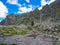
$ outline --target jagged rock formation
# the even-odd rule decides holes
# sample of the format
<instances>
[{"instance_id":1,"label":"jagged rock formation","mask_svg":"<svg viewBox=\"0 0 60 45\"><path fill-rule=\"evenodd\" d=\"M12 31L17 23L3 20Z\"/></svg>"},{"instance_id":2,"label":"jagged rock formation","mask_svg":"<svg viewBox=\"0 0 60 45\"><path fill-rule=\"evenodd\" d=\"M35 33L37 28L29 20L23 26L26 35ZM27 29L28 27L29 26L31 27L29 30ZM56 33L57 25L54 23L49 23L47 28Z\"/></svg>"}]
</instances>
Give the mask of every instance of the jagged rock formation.
<instances>
[{"instance_id":1,"label":"jagged rock formation","mask_svg":"<svg viewBox=\"0 0 60 45\"><path fill-rule=\"evenodd\" d=\"M16 18L14 14L10 14L12 15L8 15L5 20L2 21L1 24L6 25L14 25L16 21Z\"/></svg>"},{"instance_id":2,"label":"jagged rock formation","mask_svg":"<svg viewBox=\"0 0 60 45\"><path fill-rule=\"evenodd\" d=\"M11 14L6 17L6 19L1 22L1 25L12 25L17 24L15 25L26 24L31 24L32 21L37 22L37 20L41 19L40 18L39 14L40 16L39 12L40 13L38 9L35 9L35 10L29 13L27 13L20 15L17 16L13 14Z\"/></svg>"},{"instance_id":3,"label":"jagged rock formation","mask_svg":"<svg viewBox=\"0 0 60 45\"><path fill-rule=\"evenodd\" d=\"M60 21L60 2L59 4L60 0L56 0L56 1L52 3L49 5L48 4L43 7L42 10L35 9L35 10L25 14L19 15L21 16L16 16L13 14L7 16L6 19L1 22L1 25L14 25L27 24L25 25L30 24L31 24L32 20L34 23L42 23L40 22L44 23L45 21L46 24L50 24L51 22L57 24L55 23L59 23Z\"/></svg>"}]
</instances>

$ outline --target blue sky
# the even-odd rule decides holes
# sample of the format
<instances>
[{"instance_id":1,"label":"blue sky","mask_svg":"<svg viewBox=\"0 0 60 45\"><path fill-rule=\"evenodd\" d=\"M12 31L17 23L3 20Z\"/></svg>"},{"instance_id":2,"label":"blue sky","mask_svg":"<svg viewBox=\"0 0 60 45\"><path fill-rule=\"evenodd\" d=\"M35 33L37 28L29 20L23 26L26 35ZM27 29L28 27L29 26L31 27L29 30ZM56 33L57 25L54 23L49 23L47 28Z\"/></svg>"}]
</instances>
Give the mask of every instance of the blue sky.
<instances>
[{"instance_id":1,"label":"blue sky","mask_svg":"<svg viewBox=\"0 0 60 45\"><path fill-rule=\"evenodd\" d=\"M4 19L4 17L5 19L7 15L12 13L16 14L20 13L18 14L26 13L32 11L36 8L40 9L39 10L43 9L41 8L47 4L49 4L55 1L56 0L0 0L0 21Z\"/></svg>"}]
</instances>

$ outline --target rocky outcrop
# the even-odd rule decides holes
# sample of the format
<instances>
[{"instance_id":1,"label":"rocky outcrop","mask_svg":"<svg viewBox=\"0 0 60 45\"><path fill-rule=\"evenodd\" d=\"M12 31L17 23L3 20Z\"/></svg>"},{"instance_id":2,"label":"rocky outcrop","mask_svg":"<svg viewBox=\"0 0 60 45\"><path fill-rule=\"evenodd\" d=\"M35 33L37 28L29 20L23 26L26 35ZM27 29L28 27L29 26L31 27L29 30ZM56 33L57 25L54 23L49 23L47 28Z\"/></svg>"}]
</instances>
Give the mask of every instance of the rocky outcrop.
<instances>
[{"instance_id":1,"label":"rocky outcrop","mask_svg":"<svg viewBox=\"0 0 60 45\"><path fill-rule=\"evenodd\" d=\"M55 24L60 22L60 0L57 0L49 5L48 4L43 7L42 10L38 10L37 7L35 10L28 13L23 14L16 16L13 14L7 16L6 19L1 22L1 25L16 25L14 24L18 25L23 24L27 25L30 24L31 25L32 20L35 24L38 23L42 22L43 24L45 21L46 24L50 24L51 22Z\"/></svg>"},{"instance_id":2,"label":"rocky outcrop","mask_svg":"<svg viewBox=\"0 0 60 45\"><path fill-rule=\"evenodd\" d=\"M6 19L2 21L1 24L2 25L14 25L16 21L16 18L14 14L11 14L9 15L5 18Z\"/></svg>"}]
</instances>

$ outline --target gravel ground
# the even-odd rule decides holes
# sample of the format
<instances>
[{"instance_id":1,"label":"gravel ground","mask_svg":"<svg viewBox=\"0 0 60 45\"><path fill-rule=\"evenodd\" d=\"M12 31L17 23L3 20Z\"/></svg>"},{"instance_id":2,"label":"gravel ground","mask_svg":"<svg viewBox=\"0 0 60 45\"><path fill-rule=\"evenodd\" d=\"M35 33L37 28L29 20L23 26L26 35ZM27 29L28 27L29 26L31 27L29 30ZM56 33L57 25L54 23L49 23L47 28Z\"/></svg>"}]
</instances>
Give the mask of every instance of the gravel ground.
<instances>
[{"instance_id":1,"label":"gravel ground","mask_svg":"<svg viewBox=\"0 0 60 45\"><path fill-rule=\"evenodd\" d=\"M52 37L46 36L48 37L45 37L41 35L40 35L35 38L26 36L22 36L21 35L17 36L7 37L3 39L4 38L0 38L0 43L3 43L1 42L5 43L9 44L7 45L14 43L16 43L18 45L53 45L54 43L54 39L53 41Z\"/></svg>"}]
</instances>

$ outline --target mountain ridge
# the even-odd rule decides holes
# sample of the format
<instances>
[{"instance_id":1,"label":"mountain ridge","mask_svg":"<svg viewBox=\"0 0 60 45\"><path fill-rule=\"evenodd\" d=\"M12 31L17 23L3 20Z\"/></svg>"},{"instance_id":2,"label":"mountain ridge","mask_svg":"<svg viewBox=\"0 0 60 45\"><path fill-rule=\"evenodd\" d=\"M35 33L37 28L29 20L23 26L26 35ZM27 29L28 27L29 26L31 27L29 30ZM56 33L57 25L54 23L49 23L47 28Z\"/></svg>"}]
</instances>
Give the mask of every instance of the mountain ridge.
<instances>
[{"instance_id":1,"label":"mountain ridge","mask_svg":"<svg viewBox=\"0 0 60 45\"><path fill-rule=\"evenodd\" d=\"M13 14L7 16L6 19L1 22L0 25L17 25L24 24L28 25L31 24L32 20L35 24L38 23L49 23L50 25L51 21L53 23L59 23L60 21L60 15L59 17L60 13L60 6L59 2L60 2L59 0L56 0L56 1L50 4L51 5L46 4L41 10L39 10L36 8L35 10L28 13L21 14L20 16L16 16Z\"/></svg>"}]
</instances>

